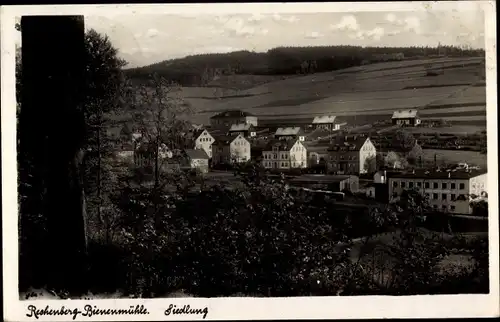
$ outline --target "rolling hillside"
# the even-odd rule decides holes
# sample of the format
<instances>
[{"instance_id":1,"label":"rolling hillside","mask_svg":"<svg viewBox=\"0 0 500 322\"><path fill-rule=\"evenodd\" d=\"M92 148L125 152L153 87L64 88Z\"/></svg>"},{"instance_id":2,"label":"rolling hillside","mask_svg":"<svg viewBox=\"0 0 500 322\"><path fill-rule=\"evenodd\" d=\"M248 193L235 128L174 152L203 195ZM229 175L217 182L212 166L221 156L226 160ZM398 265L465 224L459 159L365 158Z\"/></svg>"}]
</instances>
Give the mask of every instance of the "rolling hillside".
<instances>
[{"instance_id":1,"label":"rolling hillside","mask_svg":"<svg viewBox=\"0 0 500 322\"><path fill-rule=\"evenodd\" d=\"M298 124L309 123L314 116L328 113L343 117L350 123L360 125L389 118L394 110L408 108L419 109L423 119L444 118L457 124L464 123L484 128L486 120L486 94L484 81L482 78L484 66L481 58L441 58L422 61L408 61L381 63L336 71L269 81L265 84L241 90L218 87L183 87L183 95L197 113L190 118L196 123L207 123L213 114L228 109L240 109L257 115L261 124L291 123ZM435 76L426 76L426 67L429 63L437 69L443 69L443 74ZM240 78L244 75L234 75Z\"/></svg>"}]
</instances>

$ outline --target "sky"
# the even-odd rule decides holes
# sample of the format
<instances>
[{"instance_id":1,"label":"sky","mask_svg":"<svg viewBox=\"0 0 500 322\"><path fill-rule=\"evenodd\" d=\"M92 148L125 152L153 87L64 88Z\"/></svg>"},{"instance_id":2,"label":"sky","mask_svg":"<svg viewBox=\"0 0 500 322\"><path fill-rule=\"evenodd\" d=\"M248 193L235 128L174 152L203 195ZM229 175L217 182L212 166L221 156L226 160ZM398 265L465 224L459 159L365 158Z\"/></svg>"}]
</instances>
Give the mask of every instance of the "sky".
<instances>
[{"instance_id":1,"label":"sky","mask_svg":"<svg viewBox=\"0 0 500 322\"><path fill-rule=\"evenodd\" d=\"M85 26L107 35L118 50L120 56L129 62L128 67L142 66L165 60L203 53L222 53L240 50L247 50L261 52L280 46L308 46L343 45L370 46L437 46L438 43L457 46L466 45L476 48L484 48L484 13L478 8L463 11L438 11L432 10L397 12L357 12L294 13L212 14L133 14L107 16L101 15L85 15Z\"/></svg>"}]
</instances>

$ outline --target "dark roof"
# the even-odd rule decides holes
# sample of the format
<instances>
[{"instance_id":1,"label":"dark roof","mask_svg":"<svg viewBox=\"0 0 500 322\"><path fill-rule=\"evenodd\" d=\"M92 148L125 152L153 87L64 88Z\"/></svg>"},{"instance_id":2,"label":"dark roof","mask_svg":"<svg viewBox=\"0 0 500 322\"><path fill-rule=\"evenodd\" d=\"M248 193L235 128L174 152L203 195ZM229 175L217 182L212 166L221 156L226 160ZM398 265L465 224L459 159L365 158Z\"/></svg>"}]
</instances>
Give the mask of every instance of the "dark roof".
<instances>
[{"instance_id":1,"label":"dark roof","mask_svg":"<svg viewBox=\"0 0 500 322\"><path fill-rule=\"evenodd\" d=\"M211 117L211 119L222 118L228 118L241 117L254 116L253 114L239 110L226 110Z\"/></svg>"},{"instance_id":2,"label":"dark roof","mask_svg":"<svg viewBox=\"0 0 500 322\"><path fill-rule=\"evenodd\" d=\"M230 144L237 136L215 134L213 136L215 140L213 144Z\"/></svg>"},{"instance_id":3,"label":"dark roof","mask_svg":"<svg viewBox=\"0 0 500 322\"><path fill-rule=\"evenodd\" d=\"M337 136L333 141L328 151L359 151L368 138L368 137L364 136L360 136L354 135L356 136Z\"/></svg>"},{"instance_id":4,"label":"dark roof","mask_svg":"<svg viewBox=\"0 0 500 322\"><path fill-rule=\"evenodd\" d=\"M329 145L321 144L313 144L309 142L302 142L302 144L306 147L307 151L308 152L327 153L328 151Z\"/></svg>"},{"instance_id":5,"label":"dark roof","mask_svg":"<svg viewBox=\"0 0 500 322\"><path fill-rule=\"evenodd\" d=\"M290 151L293 146L297 141L298 140L286 140L274 139L269 141L266 145L264 149L266 151L271 151L274 147L278 147L279 152L280 151Z\"/></svg>"},{"instance_id":6,"label":"dark roof","mask_svg":"<svg viewBox=\"0 0 500 322\"><path fill-rule=\"evenodd\" d=\"M486 169L472 170L467 171L463 170L450 171L445 169L440 171L432 170L424 170L420 169L418 170L391 174L390 178L403 178L426 179L468 179L487 173Z\"/></svg>"},{"instance_id":7,"label":"dark roof","mask_svg":"<svg viewBox=\"0 0 500 322\"><path fill-rule=\"evenodd\" d=\"M185 152L190 159L209 159L209 158L206 152L202 149L186 149Z\"/></svg>"}]
</instances>

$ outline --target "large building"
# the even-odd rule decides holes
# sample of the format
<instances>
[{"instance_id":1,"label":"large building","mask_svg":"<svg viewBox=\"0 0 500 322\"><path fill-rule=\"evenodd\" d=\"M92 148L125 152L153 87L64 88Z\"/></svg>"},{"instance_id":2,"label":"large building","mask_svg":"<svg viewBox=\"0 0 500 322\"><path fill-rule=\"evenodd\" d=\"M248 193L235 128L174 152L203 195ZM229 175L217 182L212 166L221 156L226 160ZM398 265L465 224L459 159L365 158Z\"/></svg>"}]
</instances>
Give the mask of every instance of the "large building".
<instances>
[{"instance_id":1,"label":"large building","mask_svg":"<svg viewBox=\"0 0 500 322\"><path fill-rule=\"evenodd\" d=\"M329 115L325 115L323 116L318 116L314 118L312 124L313 128L318 129L320 128L331 131L339 130L342 126L348 124L346 123L340 123L338 117Z\"/></svg>"},{"instance_id":2,"label":"large building","mask_svg":"<svg viewBox=\"0 0 500 322\"><path fill-rule=\"evenodd\" d=\"M277 139L294 139L301 141L305 141L305 134L303 130L299 127L281 127L276 130L274 137Z\"/></svg>"},{"instance_id":3,"label":"large building","mask_svg":"<svg viewBox=\"0 0 500 322\"><path fill-rule=\"evenodd\" d=\"M366 173L369 171L367 161L371 158L376 158L376 149L370 138L363 136L346 136L338 138L334 144L332 144L328 150L329 158L328 163L330 171L339 174L361 174Z\"/></svg>"},{"instance_id":4,"label":"large building","mask_svg":"<svg viewBox=\"0 0 500 322\"><path fill-rule=\"evenodd\" d=\"M475 170L461 169L459 170L449 170L435 171L417 170L409 172L399 173L393 173L387 177L387 181L389 192L389 196L392 200L396 200L401 194L403 190L416 189L427 196L431 207L435 210L446 212L462 214L472 214L472 209L470 206L470 202L487 195L487 173L483 170Z\"/></svg>"},{"instance_id":5,"label":"large building","mask_svg":"<svg viewBox=\"0 0 500 322\"><path fill-rule=\"evenodd\" d=\"M217 128L225 128L229 129L233 124L251 124L254 126L258 126L258 120L256 116L252 114L238 110L228 110L215 115L210 118L210 123L212 127Z\"/></svg>"},{"instance_id":6,"label":"large building","mask_svg":"<svg viewBox=\"0 0 500 322\"><path fill-rule=\"evenodd\" d=\"M251 158L251 147L250 143L246 138L241 135L235 136L215 136L215 141L212 146L212 165L223 164L240 163L249 161Z\"/></svg>"},{"instance_id":7,"label":"large building","mask_svg":"<svg viewBox=\"0 0 500 322\"><path fill-rule=\"evenodd\" d=\"M407 126L415 126L420 125L421 121L418 115L418 111L415 109L410 109L408 110L399 110L394 112L392 118L392 122L394 125Z\"/></svg>"},{"instance_id":8,"label":"large building","mask_svg":"<svg viewBox=\"0 0 500 322\"><path fill-rule=\"evenodd\" d=\"M276 139L269 142L263 150L262 155L262 166L269 169L280 169L303 168L307 167L307 150L300 140L282 140Z\"/></svg>"},{"instance_id":9,"label":"large building","mask_svg":"<svg viewBox=\"0 0 500 322\"><path fill-rule=\"evenodd\" d=\"M200 129L202 130L196 130L194 135L195 141L194 148L197 149L201 149L205 151L209 158L213 157L212 156L212 144L213 144L215 140L213 136L209 133L209 131L205 129Z\"/></svg>"}]
</instances>

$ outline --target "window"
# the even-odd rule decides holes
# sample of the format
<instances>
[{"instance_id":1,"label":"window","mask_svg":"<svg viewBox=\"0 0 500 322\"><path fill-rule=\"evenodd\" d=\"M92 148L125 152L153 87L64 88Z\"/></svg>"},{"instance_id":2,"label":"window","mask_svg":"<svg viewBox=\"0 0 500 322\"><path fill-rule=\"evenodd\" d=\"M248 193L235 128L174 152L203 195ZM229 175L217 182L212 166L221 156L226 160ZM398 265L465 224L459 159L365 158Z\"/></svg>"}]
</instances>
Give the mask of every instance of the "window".
<instances>
[{"instance_id":1,"label":"window","mask_svg":"<svg viewBox=\"0 0 500 322\"><path fill-rule=\"evenodd\" d=\"M456 195L455 194L451 194L450 197L452 201L455 201L456 197Z\"/></svg>"},{"instance_id":2,"label":"window","mask_svg":"<svg viewBox=\"0 0 500 322\"><path fill-rule=\"evenodd\" d=\"M425 182L424 187L425 185L425 187L427 190L430 186L429 182Z\"/></svg>"},{"instance_id":3,"label":"window","mask_svg":"<svg viewBox=\"0 0 500 322\"><path fill-rule=\"evenodd\" d=\"M447 206L446 205L442 205L442 208L443 210L447 210Z\"/></svg>"},{"instance_id":4,"label":"window","mask_svg":"<svg viewBox=\"0 0 500 322\"><path fill-rule=\"evenodd\" d=\"M401 187L404 188L406 187L406 182L402 181L401 183Z\"/></svg>"},{"instance_id":5,"label":"window","mask_svg":"<svg viewBox=\"0 0 500 322\"><path fill-rule=\"evenodd\" d=\"M436 209L439 207L437 205L433 205L433 208Z\"/></svg>"},{"instance_id":6,"label":"window","mask_svg":"<svg viewBox=\"0 0 500 322\"><path fill-rule=\"evenodd\" d=\"M434 200L437 200L438 198L438 194L437 193L433 193L433 195L432 195Z\"/></svg>"},{"instance_id":7,"label":"window","mask_svg":"<svg viewBox=\"0 0 500 322\"><path fill-rule=\"evenodd\" d=\"M422 187L422 183L421 182L417 182L417 187L420 188Z\"/></svg>"},{"instance_id":8,"label":"window","mask_svg":"<svg viewBox=\"0 0 500 322\"><path fill-rule=\"evenodd\" d=\"M442 189L447 189L447 183L442 183Z\"/></svg>"},{"instance_id":9,"label":"window","mask_svg":"<svg viewBox=\"0 0 500 322\"><path fill-rule=\"evenodd\" d=\"M393 186L394 188L398 187L398 182L396 181L393 182Z\"/></svg>"},{"instance_id":10,"label":"window","mask_svg":"<svg viewBox=\"0 0 500 322\"><path fill-rule=\"evenodd\" d=\"M414 187L414 183L413 182L409 182L409 187L410 189Z\"/></svg>"},{"instance_id":11,"label":"window","mask_svg":"<svg viewBox=\"0 0 500 322\"><path fill-rule=\"evenodd\" d=\"M451 205L450 208L451 211L455 211L456 207L453 205Z\"/></svg>"},{"instance_id":12,"label":"window","mask_svg":"<svg viewBox=\"0 0 500 322\"><path fill-rule=\"evenodd\" d=\"M447 200L447 194L442 194L442 200Z\"/></svg>"},{"instance_id":13,"label":"window","mask_svg":"<svg viewBox=\"0 0 500 322\"><path fill-rule=\"evenodd\" d=\"M424 195L428 198L431 196L429 195L431 194L427 193Z\"/></svg>"},{"instance_id":14,"label":"window","mask_svg":"<svg viewBox=\"0 0 500 322\"><path fill-rule=\"evenodd\" d=\"M438 189L438 183L436 182L433 183L433 188L436 189Z\"/></svg>"},{"instance_id":15,"label":"window","mask_svg":"<svg viewBox=\"0 0 500 322\"><path fill-rule=\"evenodd\" d=\"M465 184L464 183L460 183L459 185L459 189L461 190L465 189Z\"/></svg>"},{"instance_id":16,"label":"window","mask_svg":"<svg viewBox=\"0 0 500 322\"><path fill-rule=\"evenodd\" d=\"M456 184L455 183L451 183L451 189L456 189Z\"/></svg>"}]
</instances>

